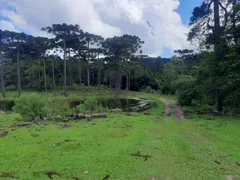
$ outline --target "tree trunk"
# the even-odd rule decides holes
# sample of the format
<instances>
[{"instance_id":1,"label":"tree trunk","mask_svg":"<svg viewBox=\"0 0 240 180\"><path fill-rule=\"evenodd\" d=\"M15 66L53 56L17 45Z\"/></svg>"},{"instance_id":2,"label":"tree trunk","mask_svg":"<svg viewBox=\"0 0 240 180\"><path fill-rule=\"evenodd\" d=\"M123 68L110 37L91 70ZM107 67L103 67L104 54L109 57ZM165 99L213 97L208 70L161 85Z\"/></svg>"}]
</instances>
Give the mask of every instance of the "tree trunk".
<instances>
[{"instance_id":1,"label":"tree trunk","mask_svg":"<svg viewBox=\"0 0 240 180\"><path fill-rule=\"evenodd\" d=\"M130 86L131 88L131 71L129 71L129 79L128 88L129 92L131 90Z\"/></svg>"},{"instance_id":2,"label":"tree trunk","mask_svg":"<svg viewBox=\"0 0 240 180\"><path fill-rule=\"evenodd\" d=\"M120 66L119 64L117 68L116 79L116 90L117 94L120 94L121 86L121 77Z\"/></svg>"},{"instance_id":3,"label":"tree trunk","mask_svg":"<svg viewBox=\"0 0 240 180\"><path fill-rule=\"evenodd\" d=\"M101 86L101 72L100 65L99 52L98 54L98 86Z\"/></svg>"},{"instance_id":4,"label":"tree trunk","mask_svg":"<svg viewBox=\"0 0 240 180\"><path fill-rule=\"evenodd\" d=\"M5 90L4 75L4 69L3 65L4 67L3 59L1 53L1 49L0 52L0 61L1 65L0 63L1 67L1 85L2 93L2 97L5 98Z\"/></svg>"},{"instance_id":5,"label":"tree trunk","mask_svg":"<svg viewBox=\"0 0 240 180\"><path fill-rule=\"evenodd\" d=\"M87 72L87 86L90 86L90 70L89 65L88 63Z\"/></svg>"},{"instance_id":6,"label":"tree trunk","mask_svg":"<svg viewBox=\"0 0 240 180\"><path fill-rule=\"evenodd\" d=\"M236 29L236 25L237 21L236 16L236 10L234 8L236 7L237 1L238 0L233 0L232 3L233 12L231 16L232 26L233 31L233 35L234 43L237 44L238 42L238 38L239 38L235 29Z\"/></svg>"},{"instance_id":7,"label":"tree trunk","mask_svg":"<svg viewBox=\"0 0 240 180\"><path fill-rule=\"evenodd\" d=\"M218 112L222 112L223 110L223 103L221 93L217 88L216 90L216 107Z\"/></svg>"},{"instance_id":8,"label":"tree trunk","mask_svg":"<svg viewBox=\"0 0 240 180\"><path fill-rule=\"evenodd\" d=\"M68 60L69 64L68 62L69 66L68 68L69 70L69 85L72 86L73 82L72 69L72 61L70 57L71 57L70 50L69 48Z\"/></svg>"},{"instance_id":9,"label":"tree trunk","mask_svg":"<svg viewBox=\"0 0 240 180\"><path fill-rule=\"evenodd\" d=\"M82 84L82 74L80 65L79 64L78 70L79 76L79 81L81 87Z\"/></svg>"},{"instance_id":10,"label":"tree trunk","mask_svg":"<svg viewBox=\"0 0 240 180\"><path fill-rule=\"evenodd\" d=\"M99 66L98 68L98 85L100 88L101 84L101 72Z\"/></svg>"},{"instance_id":11,"label":"tree trunk","mask_svg":"<svg viewBox=\"0 0 240 180\"><path fill-rule=\"evenodd\" d=\"M220 61L221 57L221 52L220 48L221 42L221 33L219 9L219 0L214 0L214 38L215 36L214 43L214 49L216 57L216 62ZM217 111L222 112L223 108L222 98L221 97L221 93L219 89L218 83L217 82L215 93L216 91L215 97L216 95L215 101L216 99L216 105ZM217 72L216 73L217 75Z\"/></svg>"},{"instance_id":12,"label":"tree trunk","mask_svg":"<svg viewBox=\"0 0 240 180\"><path fill-rule=\"evenodd\" d=\"M215 42L214 46L215 44L215 50L216 52L218 47L216 46L220 45L221 39L221 34L220 29L221 31L220 22L219 7L219 0L214 0L214 30Z\"/></svg>"},{"instance_id":13,"label":"tree trunk","mask_svg":"<svg viewBox=\"0 0 240 180\"><path fill-rule=\"evenodd\" d=\"M130 90L129 89L129 77L130 76L126 75L126 91Z\"/></svg>"},{"instance_id":14,"label":"tree trunk","mask_svg":"<svg viewBox=\"0 0 240 180\"><path fill-rule=\"evenodd\" d=\"M109 87L112 88L112 80L110 76L109 81Z\"/></svg>"},{"instance_id":15,"label":"tree trunk","mask_svg":"<svg viewBox=\"0 0 240 180\"><path fill-rule=\"evenodd\" d=\"M17 47L17 70L18 84L18 97L22 96L21 95L21 84L20 69L20 58L19 45Z\"/></svg>"},{"instance_id":16,"label":"tree trunk","mask_svg":"<svg viewBox=\"0 0 240 180\"><path fill-rule=\"evenodd\" d=\"M89 53L90 43L88 40L88 49L87 62L87 85L90 86L90 68L89 65L90 67L89 60Z\"/></svg>"},{"instance_id":17,"label":"tree trunk","mask_svg":"<svg viewBox=\"0 0 240 180\"><path fill-rule=\"evenodd\" d=\"M67 83L66 70L67 66L66 68L66 40L64 40L64 93L66 96L66 89Z\"/></svg>"},{"instance_id":18,"label":"tree trunk","mask_svg":"<svg viewBox=\"0 0 240 180\"><path fill-rule=\"evenodd\" d=\"M41 71L40 73L41 65L40 67L41 61L39 59L39 55L38 57L38 61L37 59L38 63L38 82L39 80L38 85L38 89L41 90Z\"/></svg>"},{"instance_id":19,"label":"tree trunk","mask_svg":"<svg viewBox=\"0 0 240 180\"><path fill-rule=\"evenodd\" d=\"M54 65L54 59L52 59L52 73L53 85L52 84L53 88L54 90L55 88L55 78Z\"/></svg>"},{"instance_id":20,"label":"tree trunk","mask_svg":"<svg viewBox=\"0 0 240 180\"><path fill-rule=\"evenodd\" d=\"M47 82L46 69L46 60L44 57L43 61L44 67L44 83L45 91L47 91Z\"/></svg>"}]
</instances>

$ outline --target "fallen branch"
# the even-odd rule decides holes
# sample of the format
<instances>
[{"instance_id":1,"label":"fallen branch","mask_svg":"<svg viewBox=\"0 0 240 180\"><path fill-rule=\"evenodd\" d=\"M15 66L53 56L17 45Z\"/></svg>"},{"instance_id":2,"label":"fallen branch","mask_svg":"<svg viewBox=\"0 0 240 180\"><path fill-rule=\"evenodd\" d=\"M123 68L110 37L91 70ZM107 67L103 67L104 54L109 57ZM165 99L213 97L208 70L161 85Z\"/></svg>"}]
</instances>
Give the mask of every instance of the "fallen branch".
<instances>
[{"instance_id":1,"label":"fallen branch","mask_svg":"<svg viewBox=\"0 0 240 180\"><path fill-rule=\"evenodd\" d=\"M226 155L218 156L219 158L223 158L228 157L233 155L231 154L224 154Z\"/></svg>"},{"instance_id":2,"label":"fallen branch","mask_svg":"<svg viewBox=\"0 0 240 180\"><path fill-rule=\"evenodd\" d=\"M18 178L14 172L6 173L8 172L0 172L0 177L7 178Z\"/></svg>"},{"instance_id":3,"label":"fallen branch","mask_svg":"<svg viewBox=\"0 0 240 180\"><path fill-rule=\"evenodd\" d=\"M40 135L36 134L31 134L32 137L38 137Z\"/></svg>"},{"instance_id":4,"label":"fallen branch","mask_svg":"<svg viewBox=\"0 0 240 180\"><path fill-rule=\"evenodd\" d=\"M99 113L97 114L88 115L86 114L76 114L72 116L75 120L79 120L84 119L91 120L93 118L107 118L107 114L103 113Z\"/></svg>"},{"instance_id":5,"label":"fallen branch","mask_svg":"<svg viewBox=\"0 0 240 180\"><path fill-rule=\"evenodd\" d=\"M20 124L16 124L12 126L20 127L23 127L32 125L32 123L24 123Z\"/></svg>"},{"instance_id":6,"label":"fallen branch","mask_svg":"<svg viewBox=\"0 0 240 180\"><path fill-rule=\"evenodd\" d=\"M139 153L141 152L136 152L138 153L132 154L131 155L136 157L145 158L145 161L149 158L153 157L149 155L144 155Z\"/></svg>"},{"instance_id":7,"label":"fallen branch","mask_svg":"<svg viewBox=\"0 0 240 180\"><path fill-rule=\"evenodd\" d=\"M69 124L60 124L61 129L62 128L67 128L72 126Z\"/></svg>"},{"instance_id":8,"label":"fallen branch","mask_svg":"<svg viewBox=\"0 0 240 180\"><path fill-rule=\"evenodd\" d=\"M58 176L60 176L60 174L55 171L44 171L42 172L50 178L50 179L54 179L52 177L53 175Z\"/></svg>"},{"instance_id":9,"label":"fallen branch","mask_svg":"<svg viewBox=\"0 0 240 180\"><path fill-rule=\"evenodd\" d=\"M111 175L108 175L104 177L103 180L108 180L110 176Z\"/></svg>"},{"instance_id":10,"label":"fallen branch","mask_svg":"<svg viewBox=\"0 0 240 180\"><path fill-rule=\"evenodd\" d=\"M8 135L8 131L4 131L0 133L0 137L4 137Z\"/></svg>"},{"instance_id":11,"label":"fallen branch","mask_svg":"<svg viewBox=\"0 0 240 180\"><path fill-rule=\"evenodd\" d=\"M218 160L214 160L214 162L220 165L221 164Z\"/></svg>"}]
</instances>

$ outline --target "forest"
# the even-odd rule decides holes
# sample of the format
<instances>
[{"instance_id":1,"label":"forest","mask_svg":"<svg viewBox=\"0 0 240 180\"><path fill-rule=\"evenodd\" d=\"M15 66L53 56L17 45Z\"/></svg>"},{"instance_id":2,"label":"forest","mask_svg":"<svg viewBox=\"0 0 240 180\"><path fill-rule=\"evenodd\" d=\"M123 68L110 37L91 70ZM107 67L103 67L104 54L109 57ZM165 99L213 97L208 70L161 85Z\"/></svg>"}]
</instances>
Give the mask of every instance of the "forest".
<instances>
[{"instance_id":1,"label":"forest","mask_svg":"<svg viewBox=\"0 0 240 180\"><path fill-rule=\"evenodd\" d=\"M219 113L226 109L226 113L239 110L240 100L240 70L239 55L240 50L239 41L239 4L235 1L229 1L225 6L220 1L220 5L215 5L214 11L209 9L209 5L213 3L202 3L201 7L196 7L190 20L190 31L188 35L188 41L198 43L198 50L187 49L174 51L175 55L171 58L150 57L142 52L141 47L144 43L139 37L127 34L119 37L114 37L105 39L101 36L85 32L77 25L65 24L54 24L48 27L43 27L42 30L47 32L51 38L41 37L35 37L22 33L6 31L0 31L1 45L1 77L2 97L5 97L5 89L17 89L19 97L21 94L21 89L32 89L42 91L54 90L55 88L59 88L65 91L69 88L81 86L104 86L118 90L147 91L156 91L162 94L176 95L180 105L201 105L205 104L216 105L216 109Z\"/></svg>"},{"instance_id":2,"label":"forest","mask_svg":"<svg viewBox=\"0 0 240 180\"><path fill-rule=\"evenodd\" d=\"M160 179L179 180L185 179L214 180L224 179L229 180L236 180L240 178L239 170L240 166L240 130L240 2L236 0L204 0L201 4L193 9L188 27L189 31L186 35L191 48L175 49L172 58L155 57L148 55L143 51L145 43L141 38L133 34L126 34L106 38L86 31L77 24L64 23L52 24L42 27L41 32L46 33L46 37L38 37L22 32L15 32L0 29L0 76L1 88L0 115L0 179L71 179L76 180L83 179L124 180L128 179L139 180L156 180Z\"/></svg>"}]
</instances>

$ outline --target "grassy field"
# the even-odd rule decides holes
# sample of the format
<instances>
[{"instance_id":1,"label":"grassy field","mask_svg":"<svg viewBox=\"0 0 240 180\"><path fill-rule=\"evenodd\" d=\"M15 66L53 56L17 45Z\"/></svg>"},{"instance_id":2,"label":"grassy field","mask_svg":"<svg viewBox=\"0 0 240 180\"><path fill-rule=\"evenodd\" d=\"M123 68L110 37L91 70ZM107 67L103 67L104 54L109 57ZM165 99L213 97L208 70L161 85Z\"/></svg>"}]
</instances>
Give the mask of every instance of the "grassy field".
<instances>
[{"instance_id":1,"label":"grassy field","mask_svg":"<svg viewBox=\"0 0 240 180\"><path fill-rule=\"evenodd\" d=\"M153 94L135 93L129 93L122 96L138 97L155 99L159 107L150 110L146 113L111 113L107 119L96 119L92 121L81 121L67 122L71 127L61 128L62 122L52 121L45 121L38 125L17 128L9 126L17 122L15 118L20 115L10 113L0 115L0 132L4 131L8 131L8 135L0 138L0 172L14 172L19 179L28 180L37 179L41 180L50 179L45 173L48 171L54 171L60 175L51 177L60 180L80 179L99 180L103 179L124 180L174 180L178 179L191 180L204 179L208 180L231 179L236 180L240 179L240 119L230 117L216 116L205 114L199 115L193 111L185 120L179 120L172 111L171 116L165 117L163 114L164 105L158 100L158 96ZM87 90L71 94L67 97L71 99L89 97L93 93ZM109 92L97 91L94 96L112 96L114 93ZM46 99L52 98L54 94L42 94ZM61 99L65 98L57 94L56 98ZM14 94L9 94L10 97L14 98ZM30 93L25 91L25 95Z\"/></svg>"}]
</instances>

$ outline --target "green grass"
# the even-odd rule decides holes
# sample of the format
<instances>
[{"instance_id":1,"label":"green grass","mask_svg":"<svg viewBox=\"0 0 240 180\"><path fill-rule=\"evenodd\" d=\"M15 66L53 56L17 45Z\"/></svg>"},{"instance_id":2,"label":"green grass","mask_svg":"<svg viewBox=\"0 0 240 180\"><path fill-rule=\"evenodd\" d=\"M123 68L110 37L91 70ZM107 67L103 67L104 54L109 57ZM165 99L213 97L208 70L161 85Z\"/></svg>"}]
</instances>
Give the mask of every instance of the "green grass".
<instances>
[{"instance_id":1,"label":"green grass","mask_svg":"<svg viewBox=\"0 0 240 180\"><path fill-rule=\"evenodd\" d=\"M25 180L37 179L42 180L50 178L41 172L51 170L60 173L60 177L54 176L53 179L59 179L66 180L75 178L92 180L101 179L108 175L115 180L152 180L163 179L196 180L209 179L213 180L226 179L225 175L232 175L234 179L240 179L240 167L235 163L240 161L240 120L236 118L218 116L214 116L215 120L206 120L213 115L198 115L194 113L190 114L188 119L183 121L176 119L174 114L168 118L162 115L164 106L161 102L157 100L157 96L153 94L135 93L130 93L123 96L132 96L146 98L156 99L159 107L149 110L149 116L142 113L134 113L128 114L122 113L114 114L110 114L107 119L96 119L92 121L76 121L68 123L72 127L66 128L60 128L61 122L51 121L43 122L39 125L14 129L10 125L17 122L15 118L17 114L0 114L0 128L9 131L8 136L0 138L0 172L9 172L14 171L19 178ZM153 156L146 160L143 158L138 158L131 155L138 152L145 155ZM91 93L84 92L81 97L91 96ZM38 137L32 137L31 134L38 134ZM98 93L99 96L105 96L105 94ZM78 97L78 93L71 96ZM88 170L88 175L83 173ZM48 126L43 124L48 122ZM95 121L96 125L92 125Z\"/></svg>"}]
</instances>

